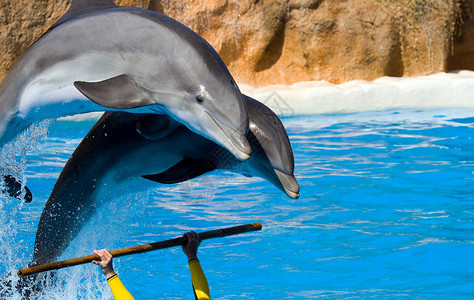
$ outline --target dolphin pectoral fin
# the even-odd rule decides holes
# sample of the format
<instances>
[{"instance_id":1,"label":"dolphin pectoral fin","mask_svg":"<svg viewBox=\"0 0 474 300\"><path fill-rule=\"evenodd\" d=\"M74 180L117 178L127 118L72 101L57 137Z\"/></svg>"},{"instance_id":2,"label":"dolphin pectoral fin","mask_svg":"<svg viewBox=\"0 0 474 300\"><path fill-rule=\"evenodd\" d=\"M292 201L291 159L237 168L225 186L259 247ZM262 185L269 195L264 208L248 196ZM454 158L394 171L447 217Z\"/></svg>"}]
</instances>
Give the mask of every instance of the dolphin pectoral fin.
<instances>
[{"instance_id":1,"label":"dolphin pectoral fin","mask_svg":"<svg viewBox=\"0 0 474 300\"><path fill-rule=\"evenodd\" d=\"M75 87L88 98L99 105L109 108L118 109L127 109L150 105L155 103L147 92L143 89L128 75L123 74L100 82L90 82L78 81L74 82Z\"/></svg>"},{"instance_id":2,"label":"dolphin pectoral fin","mask_svg":"<svg viewBox=\"0 0 474 300\"><path fill-rule=\"evenodd\" d=\"M161 173L150 175L146 175L142 176L143 178L160 183L165 184L172 184L182 182L187 180L192 179L211 171L215 170L217 168L210 161L203 159L197 159L185 158L172 167L165 171Z\"/></svg>"},{"instance_id":3,"label":"dolphin pectoral fin","mask_svg":"<svg viewBox=\"0 0 474 300\"><path fill-rule=\"evenodd\" d=\"M166 115L149 114L138 122L135 127L136 131L143 137L149 140L158 140L167 136L177 128L181 124L177 122L173 119Z\"/></svg>"},{"instance_id":4,"label":"dolphin pectoral fin","mask_svg":"<svg viewBox=\"0 0 474 300\"><path fill-rule=\"evenodd\" d=\"M6 192L7 192L9 196L23 201L29 204L32 200L32 194L30 190L25 186L24 187L25 191L24 198L21 198L22 193L21 193L23 185L14 177L10 175L5 175L3 178L4 180Z\"/></svg>"}]
</instances>

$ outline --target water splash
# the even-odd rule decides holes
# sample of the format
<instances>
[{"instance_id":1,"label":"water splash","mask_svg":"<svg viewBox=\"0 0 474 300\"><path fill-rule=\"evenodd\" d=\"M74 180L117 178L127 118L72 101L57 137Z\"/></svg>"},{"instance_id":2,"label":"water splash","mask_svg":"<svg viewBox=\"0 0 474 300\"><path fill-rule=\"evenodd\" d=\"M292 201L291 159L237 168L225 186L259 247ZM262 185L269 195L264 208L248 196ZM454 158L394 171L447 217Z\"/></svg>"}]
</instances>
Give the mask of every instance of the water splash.
<instances>
[{"instance_id":1,"label":"water splash","mask_svg":"<svg viewBox=\"0 0 474 300\"><path fill-rule=\"evenodd\" d=\"M37 123L36 123L29 127L24 131L14 140L3 147L0 156L0 166L2 166L2 175L12 175L16 178L21 180L26 185L26 177L24 176L26 168L27 159L26 158L27 153L35 149L38 143L45 141L49 134L48 129L53 120L48 119Z\"/></svg>"},{"instance_id":2,"label":"water splash","mask_svg":"<svg viewBox=\"0 0 474 300\"><path fill-rule=\"evenodd\" d=\"M5 193L0 193L0 251L3 255L0 258L0 274L4 274L0 280L0 295L1 299L24 299L25 295L23 293L11 288L17 284L19 280L16 274L18 268L23 266L28 259L24 256L24 252L18 250L25 248L28 242L23 239L19 238L19 230L33 232L33 224L26 219L22 218L20 222L18 216L26 213L22 210L27 206L21 201L11 198ZM48 128L52 120L46 120L33 125L23 132L12 142L4 146L0 155L0 175L11 175L20 180L25 186L26 182L25 174L27 163L27 153L32 151L38 143L44 141L48 135ZM5 190L4 182L0 183L2 192ZM24 188L21 197L24 197Z\"/></svg>"}]
</instances>

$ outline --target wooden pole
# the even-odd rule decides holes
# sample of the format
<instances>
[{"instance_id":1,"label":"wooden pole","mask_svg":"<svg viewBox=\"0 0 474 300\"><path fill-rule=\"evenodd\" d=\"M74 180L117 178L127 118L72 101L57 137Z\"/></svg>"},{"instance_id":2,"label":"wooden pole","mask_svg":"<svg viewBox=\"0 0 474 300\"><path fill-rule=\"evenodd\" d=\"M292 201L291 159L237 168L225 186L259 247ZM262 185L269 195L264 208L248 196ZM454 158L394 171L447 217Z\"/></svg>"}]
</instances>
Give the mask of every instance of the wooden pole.
<instances>
[{"instance_id":1,"label":"wooden pole","mask_svg":"<svg viewBox=\"0 0 474 300\"><path fill-rule=\"evenodd\" d=\"M95 260L100 260L100 257L96 254L87 256L61 261L20 269L17 273L20 278L26 276L52 270L60 269L72 266L89 263ZM113 257L118 257L146 252L178 246L184 244L186 240L182 237L176 238L153 243L129 247L116 250L110 251ZM250 224L236 226L203 232L198 234L201 240L234 235L248 232L261 230L262 226L259 222Z\"/></svg>"}]
</instances>

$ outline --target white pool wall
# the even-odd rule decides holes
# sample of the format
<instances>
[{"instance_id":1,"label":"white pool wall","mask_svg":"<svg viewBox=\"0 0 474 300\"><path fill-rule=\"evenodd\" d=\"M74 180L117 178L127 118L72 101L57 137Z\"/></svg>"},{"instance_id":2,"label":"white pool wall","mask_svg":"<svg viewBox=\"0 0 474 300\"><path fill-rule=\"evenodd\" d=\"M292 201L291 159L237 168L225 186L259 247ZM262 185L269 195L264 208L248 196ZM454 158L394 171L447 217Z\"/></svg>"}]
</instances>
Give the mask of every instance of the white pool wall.
<instances>
[{"instance_id":1,"label":"white pool wall","mask_svg":"<svg viewBox=\"0 0 474 300\"><path fill-rule=\"evenodd\" d=\"M439 73L427 76L398 78L392 77L384 77L370 82L366 81L352 81L341 84L332 84L324 81L302 82L291 85L276 85L259 88L244 85L240 85L242 92L264 103L281 116L320 114L332 114L401 109L428 109L451 108L474 108L474 71L458 71L450 73Z\"/></svg>"}]
</instances>

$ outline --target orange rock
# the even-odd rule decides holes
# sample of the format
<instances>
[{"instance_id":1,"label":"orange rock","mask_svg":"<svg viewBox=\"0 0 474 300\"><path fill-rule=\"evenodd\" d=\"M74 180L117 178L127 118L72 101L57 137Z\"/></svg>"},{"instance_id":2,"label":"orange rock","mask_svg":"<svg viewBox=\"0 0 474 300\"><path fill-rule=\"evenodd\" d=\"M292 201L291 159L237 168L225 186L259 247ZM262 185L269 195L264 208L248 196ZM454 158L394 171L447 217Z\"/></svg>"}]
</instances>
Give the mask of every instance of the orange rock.
<instances>
[{"instance_id":1,"label":"orange rock","mask_svg":"<svg viewBox=\"0 0 474 300\"><path fill-rule=\"evenodd\" d=\"M356 79L370 80L383 76L407 76L424 75L454 69L474 69L474 22L466 22L466 26L462 27L469 14L469 0L268 0L120 0L117 5L146 7L166 14L184 23L200 34L215 47L237 81L254 86L263 86L271 84L291 84L299 81L324 80L334 83L339 83ZM0 78L2 78L15 59L55 21L67 10L71 0L3 0L0 4L0 34L2 59L0 63ZM454 42L454 33L463 31L465 39Z\"/></svg>"},{"instance_id":2,"label":"orange rock","mask_svg":"<svg viewBox=\"0 0 474 300\"><path fill-rule=\"evenodd\" d=\"M460 20L466 22L458 25L463 25L458 34L455 38L452 47L452 52L448 59L447 66L448 70L458 70L465 69L474 70L474 17L467 20L463 20L470 16L470 11L464 10L465 16ZM474 6L474 0L470 0L471 7Z\"/></svg>"}]
</instances>

